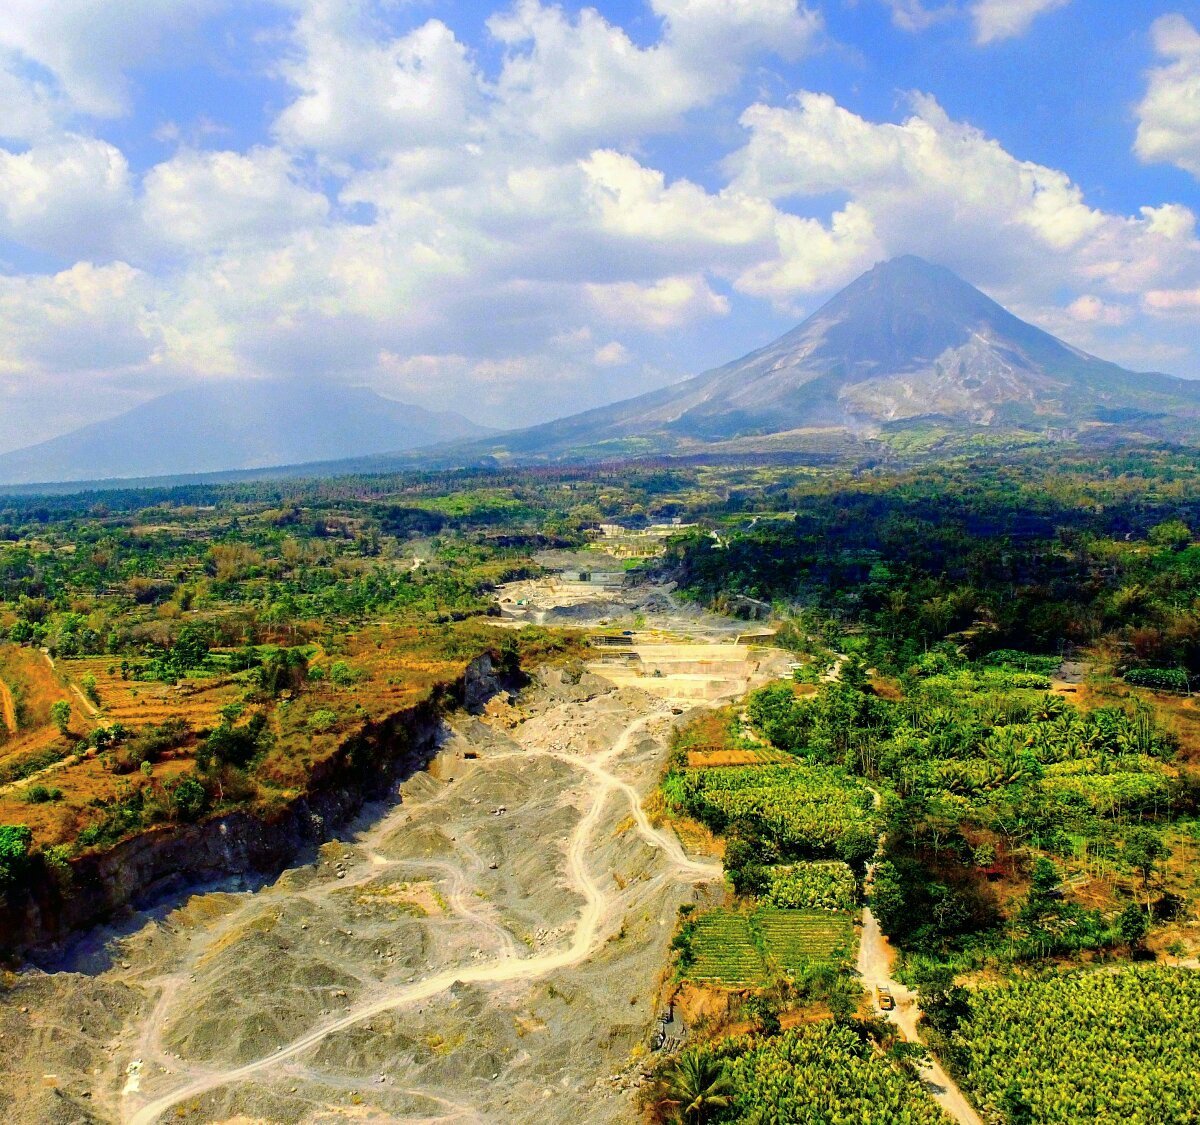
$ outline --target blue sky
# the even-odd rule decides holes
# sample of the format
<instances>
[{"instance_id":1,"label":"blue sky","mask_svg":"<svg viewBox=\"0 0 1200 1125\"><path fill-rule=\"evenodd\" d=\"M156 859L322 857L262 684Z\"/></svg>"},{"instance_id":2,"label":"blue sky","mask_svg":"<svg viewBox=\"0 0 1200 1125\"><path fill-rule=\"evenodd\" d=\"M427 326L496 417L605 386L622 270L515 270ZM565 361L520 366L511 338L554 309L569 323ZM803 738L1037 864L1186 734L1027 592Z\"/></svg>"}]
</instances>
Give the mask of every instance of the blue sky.
<instances>
[{"instance_id":1,"label":"blue sky","mask_svg":"<svg viewBox=\"0 0 1200 1125\"><path fill-rule=\"evenodd\" d=\"M1200 2L1121 4L1076 0L656 0L596 5L375 0L11 0L0 33L0 451L50 436L183 384L240 377L322 377L506 425L535 421L638 392L731 359L786 330L877 259L913 252L943 262L1024 316L1078 346L1133 367L1200 377Z\"/></svg>"}]
</instances>

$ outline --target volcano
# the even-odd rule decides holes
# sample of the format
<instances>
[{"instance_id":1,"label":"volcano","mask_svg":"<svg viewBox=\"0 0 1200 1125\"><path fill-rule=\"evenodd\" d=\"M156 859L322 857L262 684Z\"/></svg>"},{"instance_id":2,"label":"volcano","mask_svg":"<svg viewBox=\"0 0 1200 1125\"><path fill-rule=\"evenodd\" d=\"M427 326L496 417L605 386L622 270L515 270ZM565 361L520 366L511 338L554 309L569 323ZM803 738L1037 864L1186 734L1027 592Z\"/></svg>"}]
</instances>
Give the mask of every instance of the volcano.
<instances>
[{"instance_id":1,"label":"volcano","mask_svg":"<svg viewBox=\"0 0 1200 1125\"><path fill-rule=\"evenodd\" d=\"M1155 373L1136 373L1088 354L1023 321L947 269L907 255L878 265L845 288L796 328L766 346L728 364L651 393L495 439L490 445L495 453L520 457L628 450L687 450L710 446L779 448L834 434L860 440L932 425L951 432L1015 432L1072 437L1102 433L1184 438L1200 435L1200 383Z\"/></svg>"}]
</instances>

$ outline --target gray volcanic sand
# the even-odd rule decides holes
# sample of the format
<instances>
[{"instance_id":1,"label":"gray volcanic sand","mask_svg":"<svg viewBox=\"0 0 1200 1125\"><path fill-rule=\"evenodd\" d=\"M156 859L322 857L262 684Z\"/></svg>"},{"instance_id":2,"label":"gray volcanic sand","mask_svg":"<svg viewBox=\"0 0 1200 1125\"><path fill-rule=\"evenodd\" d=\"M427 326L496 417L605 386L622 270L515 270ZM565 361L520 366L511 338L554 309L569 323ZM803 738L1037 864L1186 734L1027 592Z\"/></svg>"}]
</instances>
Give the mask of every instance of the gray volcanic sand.
<instances>
[{"instance_id":1,"label":"gray volcanic sand","mask_svg":"<svg viewBox=\"0 0 1200 1125\"><path fill-rule=\"evenodd\" d=\"M10 1122L129 1121L147 1104L197 1082L214 1086L170 1103L161 1120L372 1121L629 1121L636 1117L632 1087L652 1028L655 997L678 907L710 873L684 869L638 827L627 795L571 760L601 761L614 776L647 793L663 760L673 715L663 701L593 676L547 672L517 702L498 718L455 716L434 768L403 783L396 803L374 807L340 839L255 891L227 888L198 892L170 911L92 937L73 954L80 972L24 971L0 997L0 1107ZM594 938L584 949L572 946L591 903ZM405 993L445 972L445 986L415 1000ZM472 970L510 979L455 980ZM245 1064L258 1066L251 1075L224 1074ZM313 1041L294 1051L287 1046L307 1035Z\"/></svg>"}]
</instances>

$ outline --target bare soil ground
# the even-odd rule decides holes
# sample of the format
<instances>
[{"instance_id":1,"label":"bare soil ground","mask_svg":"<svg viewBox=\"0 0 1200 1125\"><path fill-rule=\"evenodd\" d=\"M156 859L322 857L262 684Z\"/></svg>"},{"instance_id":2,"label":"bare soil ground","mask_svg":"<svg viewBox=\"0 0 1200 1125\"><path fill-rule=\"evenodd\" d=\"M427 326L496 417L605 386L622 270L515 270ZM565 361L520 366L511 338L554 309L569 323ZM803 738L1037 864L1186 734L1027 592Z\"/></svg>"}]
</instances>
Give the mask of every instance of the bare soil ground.
<instances>
[{"instance_id":1,"label":"bare soil ground","mask_svg":"<svg viewBox=\"0 0 1200 1125\"><path fill-rule=\"evenodd\" d=\"M545 671L515 704L452 720L434 768L405 782L392 802L370 809L348 832L281 876L251 890L241 883L206 889L81 941L60 964L21 972L0 993L0 1108L10 1122L280 1121L627 1121L635 1118L634 1094L654 1019L653 1003L678 907L721 874L717 862L687 855L676 837L652 826L640 804L661 766L677 708L671 701L587 672Z\"/></svg>"},{"instance_id":2,"label":"bare soil ground","mask_svg":"<svg viewBox=\"0 0 1200 1125\"><path fill-rule=\"evenodd\" d=\"M5 733L16 734L18 727L14 700L11 690L4 681L0 678L0 725Z\"/></svg>"}]
</instances>

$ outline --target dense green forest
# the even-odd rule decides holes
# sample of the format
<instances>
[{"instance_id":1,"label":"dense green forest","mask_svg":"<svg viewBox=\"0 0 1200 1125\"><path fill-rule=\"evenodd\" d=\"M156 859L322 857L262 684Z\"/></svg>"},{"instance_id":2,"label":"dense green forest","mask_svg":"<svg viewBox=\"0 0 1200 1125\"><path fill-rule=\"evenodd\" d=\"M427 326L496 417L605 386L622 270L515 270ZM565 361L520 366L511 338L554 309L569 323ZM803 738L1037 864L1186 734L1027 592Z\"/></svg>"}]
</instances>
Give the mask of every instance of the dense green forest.
<instances>
[{"instance_id":1,"label":"dense green forest","mask_svg":"<svg viewBox=\"0 0 1200 1125\"><path fill-rule=\"evenodd\" d=\"M901 473L832 474L764 490L780 518L733 522L726 536L693 535L675 544L670 560L676 577L697 597L722 605L741 595L809 609L867 634L874 665L900 671L947 637L976 654L1006 648L1061 655L1065 646L1105 642L1120 665L1200 672L1200 625L1193 600L1200 577L1200 549L1193 545L1191 529L1200 527L1200 480L1192 457L1141 452L1103 461L1065 458L1011 463L970 462Z\"/></svg>"}]
</instances>

